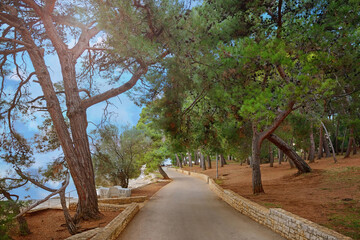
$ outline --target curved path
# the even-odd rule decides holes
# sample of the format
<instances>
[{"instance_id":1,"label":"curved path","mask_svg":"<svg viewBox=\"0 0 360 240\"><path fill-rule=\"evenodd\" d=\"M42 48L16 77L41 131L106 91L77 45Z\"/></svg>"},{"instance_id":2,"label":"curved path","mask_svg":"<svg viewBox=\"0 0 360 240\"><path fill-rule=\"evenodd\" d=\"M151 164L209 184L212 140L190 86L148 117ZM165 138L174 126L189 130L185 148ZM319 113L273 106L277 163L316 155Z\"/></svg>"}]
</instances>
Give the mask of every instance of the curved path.
<instances>
[{"instance_id":1,"label":"curved path","mask_svg":"<svg viewBox=\"0 0 360 240\"><path fill-rule=\"evenodd\" d=\"M121 240L199 240L203 239L210 240L232 239L251 240L275 240L283 238L270 230L238 212L220 199L211 191L206 183L201 180L169 170L167 172L173 180L153 196L134 218L129 224L119 238Z\"/></svg>"}]
</instances>

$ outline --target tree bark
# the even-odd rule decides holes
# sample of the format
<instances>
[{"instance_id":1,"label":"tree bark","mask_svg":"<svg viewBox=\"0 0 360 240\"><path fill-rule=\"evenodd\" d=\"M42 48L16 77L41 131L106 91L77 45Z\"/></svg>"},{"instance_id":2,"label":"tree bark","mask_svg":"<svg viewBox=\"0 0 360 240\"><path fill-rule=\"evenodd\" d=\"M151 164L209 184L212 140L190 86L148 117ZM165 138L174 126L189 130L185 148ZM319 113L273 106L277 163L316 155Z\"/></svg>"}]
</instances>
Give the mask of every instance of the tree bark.
<instances>
[{"instance_id":1,"label":"tree bark","mask_svg":"<svg viewBox=\"0 0 360 240\"><path fill-rule=\"evenodd\" d=\"M292 169L296 167L294 163L290 157L289 160L289 164L291 169Z\"/></svg>"},{"instance_id":2,"label":"tree bark","mask_svg":"<svg viewBox=\"0 0 360 240\"><path fill-rule=\"evenodd\" d=\"M354 131L353 127L350 127L349 138L348 147L346 152L344 158L346 158L350 157L350 154L352 149L354 138Z\"/></svg>"},{"instance_id":3,"label":"tree bark","mask_svg":"<svg viewBox=\"0 0 360 240\"><path fill-rule=\"evenodd\" d=\"M199 165L199 161L197 160L199 160L198 156L198 152L196 151L194 151L194 165Z\"/></svg>"},{"instance_id":4,"label":"tree bark","mask_svg":"<svg viewBox=\"0 0 360 240\"><path fill-rule=\"evenodd\" d=\"M218 163L219 157L218 153L216 153L216 179L218 179Z\"/></svg>"},{"instance_id":5,"label":"tree bark","mask_svg":"<svg viewBox=\"0 0 360 240\"><path fill-rule=\"evenodd\" d=\"M338 118L336 126L335 141L335 151L338 156L339 153L338 139L339 131L339 120Z\"/></svg>"},{"instance_id":6,"label":"tree bark","mask_svg":"<svg viewBox=\"0 0 360 240\"><path fill-rule=\"evenodd\" d=\"M345 140L346 136L346 129L344 132L344 135L341 147L341 155L343 155L344 149Z\"/></svg>"},{"instance_id":7,"label":"tree bark","mask_svg":"<svg viewBox=\"0 0 360 240\"><path fill-rule=\"evenodd\" d=\"M188 157L189 167L192 167L193 166L192 161L191 153L189 151L188 153Z\"/></svg>"},{"instance_id":8,"label":"tree bark","mask_svg":"<svg viewBox=\"0 0 360 240\"><path fill-rule=\"evenodd\" d=\"M333 158L335 163L337 162L335 151L329 134L326 127L322 121L321 122L321 123L325 131L326 138L325 140L326 144L324 144L328 146L327 142L327 140L330 145L331 145ZM329 154L330 156L330 153Z\"/></svg>"},{"instance_id":9,"label":"tree bark","mask_svg":"<svg viewBox=\"0 0 360 240\"><path fill-rule=\"evenodd\" d=\"M279 157L278 161L279 163L280 166L283 161L284 154L282 150L280 148L278 152Z\"/></svg>"},{"instance_id":10,"label":"tree bark","mask_svg":"<svg viewBox=\"0 0 360 240\"><path fill-rule=\"evenodd\" d=\"M256 130L256 126L253 126L252 148L252 182L253 194L257 194L264 193L264 191L261 180L260 161L261 141L261 140Z\"/></svg>"},{"instance_id":11,"label":"tree bark","mask_svg":"<svg viewBox=\"0 0 360 240\"><path fill-rule=\"evenodd\" d=\"M357 148L355 139L354 137L353 144L353 155L357 154Z\"/></svg>"},{"instance_id":12,"label":"tree bark","mask_svg":"<svg viewBox=\"0 0 360 240\"><path fill-rule=\"evenodd\" d=\"M166 173L162 168L160 164L158 166L159 173L162 175L163 179L170 179Z\"/></svg>"},{"instance_id":13,"label":"tree bark","mask_svg":"<svg viewBox=\"0 0 360 240\"><path fill-rule=\"evenodd\" d=\"M212 168L210 156L208 154L207 156L208 168L211 169Z\"/></svg>"},{"instance_id":14,"label":"tree bark","mask_svg":"<svg viewBox=\"0 0 360 240\"><path fill-rule=\"evenodd\" d=\"M183 168L182 163L179 158L177 154L175 154L176 159L178 164L178 167Z\"/></svg>"},{"instance_id":15,"label":"tree bark","mask_svg":"<svg viewBox=\"0 0 360 240\"><path fill-rule=\"evenodd\" d=\"M186 166L187 164L186 156L182 156L183 162L183 166Z\"/></svg>"},{"instance_id":16,"label":"tree bark","mask_svg":"<svg viewBox=\"0 0 360 240\"><path fill-rule=\"evenodd\" d=\"M324 146L323 141L323 132L322 128L323 129L321 125L319 135L319 144L318 155L318 159L321 159L323 156L323 144Z\"/></svg>"},{"instance_id":17,"label":"tree bark","mask_svg":"<svg viewBox=\"0 0 360 240\"><path fill-rule=\"evenodd\" d=\"M311 122L310 131L310 141L309 158L309 162L312 163L315 161L315 144L313 130L313 125Z\"/></svg>"},{"instance_id":18,"label":"tree bark","mask_svg":"<svg viewBox=\"0 0 360 240\"><path fill-rule=\"evenodd\" d=\"M66 205L65 190L65 188L63 191L59 192L60 198L61 203L64 214L64 216L66 223L67 228L70 234L74 235L75 234L78 232L77 229L77 228L71 217L71 216Z\"/></svg>"},{"instance_id":19,"label":"tree bark","mask_svg":"<svg viewBox=\"0 0 360 240\"><path fill-rule=\"evenodd\" d=\"M223 167L224 165L225 159L223 155L221 153L220 156L220 167Z\"/></svg>"},{"instance_id":20,"label":"tree bark","mask_svg":"<svg viewBox=\"0 0 360 240\"><path fill-rule=\"evenodd\" d=\"M323 144L325 152L326 158L330 157L331 155L328 143L326 140L326 138L323 134Z\"/></svg>"},{"instance_id":21,"label":"tree bark","mask_svg":"<svg viewBox=\"0 0 360 240\"><path fill-rule=\"evenodd\" d=\"M269 157L270 167L273 167L274 159L273 152L273 150L270 143L269 146Z\"/></svg>"},{"instance_id":22,"label":"tree bark","mask_svg":"<svg viewBox=\"0 0 360 240\"><path fill-rule=\"evenodd\" d=\"M270 141L286 154L296 167L300 173L304 173L311 172L311 169L309 165L298 155L294 149L293 149L285 142L280 138L274 134L270 134L268 138L269 142Z\"/></svg>"},{"instance_id":23,"label":"tree bark","mask_svg":"<svg viewBox=\"0 0 360 240\"><path fill-rule=\"evenodd\" d=\"M202 164L202 170L205 171L206 169L206 163L204 157L205 156L201 153L200 152L200 157Z\"/></svg>"},{"instance_id":24,"label":"tree bark","mask_svg":"<svg viewBox=\"0 0 360 240\"><path fill-rule=\"evenodd\" d=\"M223 155L223 164L226 165L227 165L227 162L225 157Z\"/></svg>"}]
</instances>

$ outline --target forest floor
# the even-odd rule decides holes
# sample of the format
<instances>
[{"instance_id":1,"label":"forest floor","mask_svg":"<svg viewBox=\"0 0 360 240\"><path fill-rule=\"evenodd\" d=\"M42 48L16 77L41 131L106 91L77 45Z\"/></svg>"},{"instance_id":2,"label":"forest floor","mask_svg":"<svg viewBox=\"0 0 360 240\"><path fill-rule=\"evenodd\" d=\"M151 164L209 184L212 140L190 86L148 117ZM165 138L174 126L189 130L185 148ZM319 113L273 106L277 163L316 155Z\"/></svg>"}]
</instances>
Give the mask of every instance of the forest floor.
<instances>
[{"instance_id":1,"label":"forest floor","mask_svg":"<svg viewBox=\"0 0 360 240\"><path fill-rule=\"evenodd\" d=\"M64 239L71 236L67 229L65 225L65 221L63 211L58 209L48 209L44 210L38 211L32 213L26 214L26 218L31 234L24 236L20 236L15 232L12 233L11 236L14 240L47 240L51 239L56 240ZM102 212L103 216L100 220L94 221L87 221L81 222L80 230L84 231L99 227L104 227L121 212L118 212ZM155 194L159 190L170 182L155 182L136 189L132 189L132 196L146 196L149 198ZM70 212L72 216L76 212Z\"/></svg>"},{"instance_id":2,"label":"forest floor","mask_svg":"<svg viewBox=\"0 0 360 240\"><path fill-rule=\"evenodd\" d=\"M317 160L313 163L309 164L313 170L311 173L297 175L297 170L289 168L289 163L284 162L280 165L274 162L274 167L270 167L269 164L261 164L262 182L266 194L253 195L251 181L252 171L250 167L246 165L242 166L238 163L230 161L229 164L219 168L219 179L215 181L224 188L232 190L240 195L269 208L279 207L324 226L328 227L337 231L354 239L360 239L360 153L344 160L342 156L337 156L338 163L334 163L333 158L324 158ZM213 168L203 171L197 166L192 166L191 171L201 172L208 175L214 179L216 175L215 162L212 163ZM188 165L184 169L189 170Z\"/></svg>"}]
</instances>

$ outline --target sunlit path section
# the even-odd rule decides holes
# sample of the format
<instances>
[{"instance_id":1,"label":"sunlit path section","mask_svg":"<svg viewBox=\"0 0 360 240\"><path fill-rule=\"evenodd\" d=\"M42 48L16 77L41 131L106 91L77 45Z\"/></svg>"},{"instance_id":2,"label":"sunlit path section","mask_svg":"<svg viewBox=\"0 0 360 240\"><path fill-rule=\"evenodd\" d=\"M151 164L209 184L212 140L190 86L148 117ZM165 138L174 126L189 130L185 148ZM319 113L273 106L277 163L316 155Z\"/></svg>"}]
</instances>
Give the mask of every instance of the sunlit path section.
<instances>
[{"instance_id":1,"label":"sunlit path section","mask_svg":"<svg viewBox=\"0 0 360 240\"><path fill-rule=\"evenodd\" d=\"M173 181L160 190L145 206L135 217L129 224L122 234L118 239L125 240L194 240L205 239L209 240L232 239L246 240L257 239L268 240L284 239L270 230L238 212L221 200L211 191L206 183L198 179L168 170L167 172Z\"/></svg>"}]
</instances>

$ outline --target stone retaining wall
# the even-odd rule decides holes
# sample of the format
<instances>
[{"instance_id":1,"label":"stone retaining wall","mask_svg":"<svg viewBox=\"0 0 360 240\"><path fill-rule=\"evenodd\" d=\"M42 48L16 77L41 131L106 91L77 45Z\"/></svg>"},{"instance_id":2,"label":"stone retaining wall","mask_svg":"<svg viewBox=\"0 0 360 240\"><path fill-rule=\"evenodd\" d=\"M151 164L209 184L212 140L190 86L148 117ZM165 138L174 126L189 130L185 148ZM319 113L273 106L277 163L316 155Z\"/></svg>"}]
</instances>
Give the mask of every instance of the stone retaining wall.
<instances>
[{"instance_id":1,"label":"stone retaining wall","mask_svg":"<svg viewBox=\"0 0 360 240\"><path fill-rule=\"evenodd\" d=\"M87 239L96 240L112 240L117 239L120 234L125 228L127 225L137 213L139 210L139 206L137 203L133 203L129 205L123 211L108 224L103 228L98 228L78 234L72 236L66 239L67 240L89 240ZM112 204L108 204L106 205L110 205Z\"/></svg>"},{"instance_id":2,"label":"stone retaining wall","mask_svg":"<svg viewBox=\"0 0 360 240\"><path fill-rule=\"evenodd\" d=\"M112 240L117 239L120 234L125 228L127 225L137 213L139 211L139 207L137 203L132 203L106 226L102 229L104 230L100 232L93 237L92 240Z\"/></svg>"},{"instance_id":3,"label":"stone retaining wall","mask_svg":"<svg viewBox=\"0 0 360 240\"><path fill-rule=\"evenodd\" d=\"M204 174L190 172L179 169L171 169L173 170L202 179L208 183L211 190L227 203L240 212L261 224L266 226L287 239L296 240L303 240L307 239L312 240L351 240L351 238L347 237L332 230L319 225L280 208L272 208L268 209L237 194L230 190L225 190L217 184L216 185L215 181Z\"/></svg>"},{"instance_id":4,"label":"stone retaining wall","mask_svg":"<svg viewBox=\"0 0 360 240\"><path fill-rule=\"evenodd\" d=\"M96 229L89 230L72 236L65 239L66 240L86 240L90 239L100 232L103 231L103 228L94 228Z\"/></svg>"}]
</instances>

